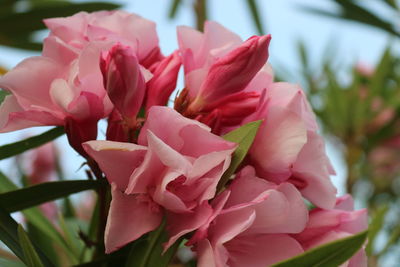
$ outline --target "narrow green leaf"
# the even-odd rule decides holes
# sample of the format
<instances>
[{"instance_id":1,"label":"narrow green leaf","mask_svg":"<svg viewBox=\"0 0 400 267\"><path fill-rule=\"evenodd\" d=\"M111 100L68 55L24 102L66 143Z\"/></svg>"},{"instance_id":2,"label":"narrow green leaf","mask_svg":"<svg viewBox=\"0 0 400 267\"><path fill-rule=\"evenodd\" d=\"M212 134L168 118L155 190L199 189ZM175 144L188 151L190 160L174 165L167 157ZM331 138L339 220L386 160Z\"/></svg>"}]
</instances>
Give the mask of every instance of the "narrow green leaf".
<instances>
[{"instance_id":1,"label":"narrow green leaf","mask_svg":"<svg viewBox=\"0 0 400 267\"><path fill-rule=\"evenodd\" d=\"M384 205L384 206L378 208L373 216L372 220L369 225L368 238L368 243L366 249L367 254L370 255L373 253L373 248L374 242L378 233L381 229L384 223L385 216L388 210L389 210L389 206L388 205Z\"/></svg>"},{"instance_id":2,"label":"narrow green leaf","mask_svg":"<svg viewBox=\"0 0 400 267\"><path fill-rule=\"evenodd\" d=\"M397 36L400 36L400 34L391 23L379 17L361 6L358 5L347 0L334 0L337 4L341 5L342 9L337 13L307 6L300 6L301 9L307 12L334 18L347 20L365 24L371 26L375 27L390 33Z\"/></svg>"},{"instance_id":3,"label":"narrow green leaf","mask_svg":"<svg viewBox=\"0 0 400 267\"><path fill-rule=\"evenodd\" d=\"M17 155L26 151L40 146L55 139L64 134L64 127L56 127L42 134L33 137L27 138L27 139L10 144L0 146L0 160Z\"/></svg>"},{"instance_id":4,"label":"narrow green leaf","mask_svg":"<svg viewBox=\"0 0 400 267\"><path fill-rule=\"evenodd\" d=\"M44 267L44 266L38 255L29 238L25 231L21 225L18 225L18 232L19 242L22 248L25 259L25 263L26 263L28 267Z\"/></svg>"},{"instance_id":5,"label":"narrow green leaf","mask_svg":"<svg viewBox=\"0 0 400 267\"><path fill-rule=\"evenodd\" d=\"M246 0L246 2L250 12L253 19L253 21L257 29L259 35L262 35L266 34L264 32L263 26L260 15L256 0Z\"/></svg>"},{"instance_id":6,"label":"narrow green leaf","mask_svg":"<svg viewBox=\"0 0 400 267\"><path fill-rule=\"evenodd\" d=\"M0 171L0 193L2 193L15 190L19 188L14 184L14 183L10 181L8 177L6 176Z\"/></svg>"},{"instance_id":7,"label":"narrow green leaf","mask_svg":"<svg viewBox=\"0 0 400 267\"><path fill-rule=\"evenodd\" d=\"M18 234L18 230L17 232L18 225L12 217L5 211L3 207L0 206L0 240L9 248L13 251L16 256L26 263L26 259L24 253L24 251L20 244ZM45 266L54 266L43 253L39 250L37 246L35 246L40 258L42 262Z\"/></svg>"},{"instance_id":8,"label":"narrow green leaf","mask_svg":"<svg viewBox=\"0 0 400 267\"><path fill-rule=\"evenodd\" d=\"M392 229L391 229L389 238L388 239L384 247L378 254L379 256L384 254L393 246L399 241L400 237L400 224L398 224Z\"/></svg>"},{"instance_id":9,"label":"narrow green leaf","mask_svg":"<svg viewBox=\"0 0 400 267\"><path fill-rule=\"evenodd\" d=\"M270 267L294 267L292 266L301 267L336 267L345 262L349 259L361 248L367 237L367 230L357 234L346 238L340 239L330 243L319 246L308 251L298 256L292 258L273 265Z\"/></svg>"},{"instance_id":10,"label":"narrow green leaf","mask_svg":"<svg viewBox=\"0 0 400 267\"><path fill-rule=\"evenodd\" d=\"M78 263L78 256L73 254L73 253L66 242L61 235L54 226L41 212L37 207L33 207L35 208L30 208L22 211L23 214L28 221L37 228L38 231L49 240L53 241L62 248L63 248L65 252L73 263ZM18 187L8 179L5 175L0 172L0 192L9 192L14 190L18 190ZM9 205L7 202L7 206Z\"/></svg>"},{"instance_id":11,"label":"narrow green leaf","mask_svg":"<svg viewBox=\"0 0 400 267\"><path fill-rule=\"evenodd\" d=\"M49 182L43 183L9 192L4 193L0 194L0 204L6 207L8 212L13 212L39 205L43 203L55 200L59 198L62 198L74 193L97 188L105 184L98 181L84 180L70 180L68 181L61 181Z\"/></svg>"},{"instance_id":12,"label":"narrow green leaf","mask_svg":"<svg viewBox=\"0 0 400 267\"><path fill-rule=\"evenodd\" d=\"M221 191L225 185L234 173L241 163L245 157L253 142L259 128L262 122L262 120L251 122L244 125L239 128L232 131L223 136L224 139L228 141L234 142L238 144L238 146L233 154L231 163L228 169L226 170L218 184L217 189L219 191Z\"/></svg>"},{"instance_id":13,"label":"narrow green leaf","mask_svg":"<svg viewBox=\"0 0 400 267\"><path fill-rule=\"evenodd\" d=\"M181 0L172 0L170 10L168 16L171 19L175 18L176 15L179 8L181 4Z\"/></svg>"}]
</instances>

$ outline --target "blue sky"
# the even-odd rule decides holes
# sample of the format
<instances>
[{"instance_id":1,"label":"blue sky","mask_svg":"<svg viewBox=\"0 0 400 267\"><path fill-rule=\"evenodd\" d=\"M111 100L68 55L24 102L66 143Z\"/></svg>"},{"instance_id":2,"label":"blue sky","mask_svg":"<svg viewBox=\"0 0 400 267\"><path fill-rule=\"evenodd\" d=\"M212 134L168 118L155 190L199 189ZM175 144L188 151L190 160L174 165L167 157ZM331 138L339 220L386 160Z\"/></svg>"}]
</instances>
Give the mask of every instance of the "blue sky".
<instances>
[{"instance_id":1,"label":"blue sky","mask_svg":"<svg viewBox=\"0 0 400 267\"><path fill-rule=\"evenodd\" d=\"M373 66L390 39L388 35L378 30L356 24L308 14L300 10L299 6L304 4L329 8L334 8L327 0L313 1L299 0L271 1L259 0L260 10L267 33L273 35L270 50L270 62L273 67L283 66L287 69L295 72L299 70L296 43L299 39L304 40L309 51L312 63L317 66L324 54L325 49L328 44L333 44L336 51L337 59L344 70L356 61ZM168 9L170 1L164 0L130 1L118 1L125 4L124 10L136 13L157 23L157 28L163 52L167 54L174 50L177 46L175 29L177 25L194 25L194 19L191 8L191 1L183 1L184 5L179 11L177 18L172 21L167 18ZM210 17L238 34L244 39L256 34L243 0L210 0ZM63 153L63 164L69 177L75 179L84 177L82 171L76 172L83 160L67 145L66 139L62 137L57 141ZM0 47L0 65L10 68L26 57L33 55L34 53ZM345 176L345 170L339 150L328 144L328 152L338 174L333 180L339 188L339 194L343 194L342 183ZM14 133L2 134L0 138L0 144L9 143L31 134L44 131L44 128L18 131ZM5 160L0 162L0 170L13 174L12 160ZM379 11L385 14L386 10L383 9ZM294 79L290 82L299 82Z\"/></svg>"}]
</instances>

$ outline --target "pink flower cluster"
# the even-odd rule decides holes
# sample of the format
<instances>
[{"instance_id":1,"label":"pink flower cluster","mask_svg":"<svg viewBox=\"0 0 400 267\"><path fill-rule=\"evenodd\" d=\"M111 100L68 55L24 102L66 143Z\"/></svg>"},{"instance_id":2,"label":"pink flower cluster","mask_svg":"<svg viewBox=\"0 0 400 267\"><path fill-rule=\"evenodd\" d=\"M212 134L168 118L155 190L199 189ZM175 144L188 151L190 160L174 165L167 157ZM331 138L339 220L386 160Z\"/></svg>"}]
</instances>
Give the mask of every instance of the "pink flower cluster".
<instances>
[{"instance_id":1,"label":"pink flower cluster","mask_svg":"<svg viewBox=\"0 0 400 267\"><path fill-rule=\"evenodd\" d=\"M301 88L296 85L274 81L271 67L267 64L270 36L254 36L243 42L238 36L215 22L207 22L203 33L188 27L178 27L179 49L168 56L161 55L154 23L136 15L118 11L114 12L79 13L71 17L44 20L51 33L45 40L42 56L27 59L0 79L0 87L10 91L0 109L0 132L6 132L39 125L64 125L70 143L80 154L97 162L112 186L112 198L105 234L106 253L114 251L158 227L165 217L169 240L165 245L165 250L181 237L188 239L187 243L197 254L199 267L217 266L266 266L296 255L318 245L359 232L366 228L366 210L354 211L349 196L336 198L336 190L329 177L334 171L326 155L315 117ZM223 140L222 135L248 122L262 120L258 133L245 159L222 193L217 192L217 184L229 166L237 144ZM175 87L179 69L183 65L185 87L174 100L174 108L166 106ZM97 140L97 121L108 118L107 141ZM346 266L365 266L365 256L361 250ZM304 199L317 207L309 211Z\"/></svg>"}]
</instances>

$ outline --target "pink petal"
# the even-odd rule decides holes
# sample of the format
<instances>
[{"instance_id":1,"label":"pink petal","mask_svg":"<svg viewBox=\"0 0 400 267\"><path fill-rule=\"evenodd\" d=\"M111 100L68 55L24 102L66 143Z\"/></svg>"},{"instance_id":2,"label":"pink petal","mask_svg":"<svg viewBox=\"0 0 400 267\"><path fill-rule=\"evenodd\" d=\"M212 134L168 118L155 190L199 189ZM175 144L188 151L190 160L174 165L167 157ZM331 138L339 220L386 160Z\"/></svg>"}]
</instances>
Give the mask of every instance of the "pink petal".
<instances>
[{"instance_id":1,"label":"pink petal","mask_svg":"<svg viewBox=\"0 0 400 267\"><path fill-rule=\"evenodd\" d=\"M105 241L106 253L110 253L120 248L130 242L137 239L144 234L155 229L160 225L162 218L162 212L153 204L142 200L135 195L127 195L121 192L113 184L112 189L112 198L105 233Z\"/></svg>"},{"instance_id":2,"label":"pink petal","mask_svg":"<svg viewBox=\"0 0 400 267\"><path fill-rule=\"evenodd\" d=\"M213 210L209 204L205 201L191 212L178 214L174 213L168 213L167 226L167 230L169 234L170 238L164 246L164 250L168 249L176 240L185 234L193 231L199 228L206 223L211 216L213 212Z\"/></svg>"},{"instance_id":3,"label":"pink petal","mask_svg":"<svg viewBox=\"0 0 400 267\"><path fill-rule=\"evenodd\" d=\"M209 241L209 240L206 239L199 242L196 247L198 257L197 266L200 267L217 267L221 266L221 265L217 263L217 259L215 257L213 249Z\"/></svg>"},{"instance_id":4,"label":"pink petal","mask_svg":"<svg viewBox=\"0 0 400 267\"><path fill-rule=\"evenodd\" d=\"M17 65L17 66L0 78L0 88L1 88L11 91L16 97L20 105L25 109L29 109L33 106L50 110L54 110L55 106L52 101L49 94L50 83L55 79L61 77L63 68L60 64L49 58L39 56L37 57L33 57L26 59Z\"/></svg>"},{"instance_id":5,"label":"pink petal","mask_svg":"<svg viewBox=\"0 0 400 267\"><path fill-rule=\"evenodd\" d=\"M270 39L270 36L257 37L253 36L240 46L223 57L219 58L210 68L206 79L200 88L199 95L189 107L190 110L196 111L200 110L203 106L213 101L216 101L226 96L240 91L245 88L252 79L265 63L268 57L268 47Z\"/></svg>"},{"instance_id":6,"label":"pink petal","mask_svg":"<svg viewBox=\"0 0 400 267\"><path fill-rule=\"evenodd\" d=\"M219 151L224 150L224 152L218 156L221 160L231 155L236 148L238 144L231 142L227 141L217 135L213 134L196 124L186 125L188 126L183 127L179 133L179 135L184 141L183 145L179 151L184 155L196 158L206 154ZM216 166L217 162L213 165Z\"/></svg>"},{"instance_id":7,"label":"pink petal","mask_svg":"<svg viewBox=\"0 0 400 267\"><path fill-rule=\"evenodd\" d=\"M328 209L334 207L336 200L336 189L330 180L328 164L329 160L326 155L323 140L319 135L312 131L308 131L307 136L307 142L299 153L298 158L293 165L293 176L297 179L299 179L305 182L305 186L299 189L304 196L317 206Z\"/></svg>"},{"instance_id":8,"label":"pink petal","mask_svg":"<svg viewBox=\"0 0 400 267\"><path fill-rule=\"evenodd\" d=\"M290 168L297 158L299 153L307 140L307 134L305 126L303 122L299 116L286 108L274 107L270 107L266 118L258 132L255 140L250 150L250 155L252 159L257 165L257 174L259 171L262 178L269 178L275 181L283 181L290 177Z\"/></svg>"},{"instance_id":9,"label":"pink petal","mask_svg":"<svg viewBox=\"0 0 400 267\"><path fill-rule=\"evenodd\" d=\"M315 116L308 102L304 92L298 85L282 82L273 83L268 89L267 95L270 99L270 104L273 106L290 107L291 110L301 116L305 122L308 130L317 131L318 127Z\"/></svg>"},{"instance_id":10,"label":"pink petal","mask_svg":"<svg viewBox=\"0 0 400 267\"><path fill-rule=\"evenodd\" d=\"M58 125L63 125L63 121L49 113L44 111L30 110L24 111L17 101L16 97L13 95L8 95L1 104L0 109L0 132L8 132L22 129L35 126Z\"/></svg>"},{"instance_id":11,"label":"pink petal","mask_svg":"<svg viewBox=\"0 0 400 267\"><path fill-rule=\"evenodd\" d=\"M196 125L208 131L211 130L207 126L197 121L186 118L171 108L167 107L157 106L153 106L149 111L148 116L146 122L143 127L140 134L138 143L141 145L147 145L147 129L150 130L159 138L165 143L175 150L179 151L183 145L184 141L179 137L179 133L184 126L191 125Z\"/></svg>"},{"instance_id":12,"label":"pink petal","mask_svg":"<svg viewBox=\"0 0 400 267\"><path fill-rule=\"evenodd\" d=\"M146 88L144 76L142 75L138 60L132 49L128 47L118 44L113 46L104 60L104 68L103 73L105 85L108 95L116 108L124 117L135 118L142 104Z\"/></svg>"},{"instance_id":13,"label":"pink petal","mask_svg":"<svg viewBox=\"0 0 400 267\"><path fill-rule=\"evenodd\" d=\"M83 144L85 150L98 164L101 169L106 175L107 178L110 183L115 183L117 188L120 190L125 190L129 182L129 178L134 170L142 163L147 150L147 148L135 144L106 141L90 141Z\"/></svg>"},{"instance_id":14,"label":"pink petal","mask_svg":"<svg viewBox=\"0 0 400 267\"><path fill-rule=\"evenodd\" d=\"M229 252L229 258L228 265L232 267L240 267L244 266L259 267L269 266L280 261L290 258L302 253L303 250L299 243L288 235L282 234L254 235L239 237L229 242L225 246Z\"/></svg>"},{"instance_id":15,"label":"pink petal","mask_svg":"<svg viewBox=\"0 0 400 267\"><path fill-rule=\"evenodd\" d=\"M154 75L151 80L147 84L147 88L146 111L152 106L159 105L166 105L170 96L175 89L177 80L178 72L182 63L177 50L174 53L162 60L155 70L153 71Z\"/></svg>"}]
</instances>

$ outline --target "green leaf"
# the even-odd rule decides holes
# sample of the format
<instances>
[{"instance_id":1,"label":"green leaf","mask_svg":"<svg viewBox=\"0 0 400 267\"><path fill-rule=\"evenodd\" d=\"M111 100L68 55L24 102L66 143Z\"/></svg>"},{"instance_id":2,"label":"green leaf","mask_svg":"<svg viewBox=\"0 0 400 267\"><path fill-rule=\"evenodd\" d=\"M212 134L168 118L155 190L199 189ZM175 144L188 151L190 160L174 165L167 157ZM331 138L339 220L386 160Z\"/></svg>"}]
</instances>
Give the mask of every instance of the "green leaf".
<instances>
[{"instance_id":1,"label":"green leaf","mask_svg":"<svg viewBox=\"0 0 400 267\"><path fill-rule=\"evenodd\" d=\"M12 217L5 211L3 207L0 206L0 240L4 242L5 245L13 251L16 256L26 263L26 259L24 253L24 249L21 247L17 231L18 225ZM45 266L54 266L43 253L35 246L40 258Z\"/></svg>"},{"instance_id":2,"label":"green leaf","mask_svg":"<svg viewBox=\"0 0 400 267\"><path fill-rule=\"evenodd\" d=\"M292 266L301 267L336 267L345 262L349 259L361 248L367 237L368 231L364 231L357 234L346 238L340 239L330 243L319 246L308 251L302 254L292 258L273 265L270 267L294 267Z\"/></svg>"},{"instance_id":3,"label":"green leaf","mask_svg":"<svg viewBox=\"0 0 400 267\"><path fill-rule=\"evenodd\" d=\"M22 248L25 259L25 263L26 263L28 267L44 267L44 266L38 255L29 238L25 231L21 225L18 225L18 232L19 242Z\"/></svg>"},{"instance_id":4,"label":"green leaf","mask_svg":"<svg viewBox=\"0 0 400 267\"><path fill-rule=\"evenodd\" d=\"M61 181L49 182L43 183L9 192L4 193L0 194L0 204L6 207L8 212L13 212L21 210L47 202L62 198L74 193L92 189L96 189L101 186L106 184L98 181L84 180L70 180L68 181Z\"/></svg>"},{"instance_id":5,"label":"green leaf","mask_svg":"<svg viewBox=\"0 0 400 267\"><path fill-rule=\"evenodd\" d=\"M2 103L7 95L9 95L9 92L2 90L0 90L0 105ZM1 76L1 72L0 74Z\"/></svg>"},{"instance_id":6,"label":"green leaf","mask_svg":"<svg viewBox=\"0 0 400 267\"><path fill-rule=\"evenodd\" d=\"M181 243L183 238L178 239L163 255L163 248L162 244L167 242L168 238L167 234L165 230L165 220L162 225L155 230L144 237L134 242L129 255L125 267L166 267L169 263L175 254Z\"/></svg>"},{"instance_id":7,"label":"green leaf","mask_svg":"<svg viewBox=\"0 0 400 267\"><path fill-rule=\"evenodd\" d=\"M300 6L300 8L307 12L313 13L319 15L323 15L329 17L348 20L357 22L372 26L388 32L396 36L400 36L399 32L395 30L395 28L392 24L376 15L360 5L348 0L334 0L342 9L337 13L307 6Z\"/></svg>"},{"instance_id":8,"label":"green leaf","mask_svg":"<svg viewBox=\"0 0 400 267\"><path fill-rule=\"evenodd\" d=\"M0 258L0 266L5 267L25 267L27 266L20 261L8 260L9 259Z\"/></svg>"},{"instance_id":9,"label":"green leaf","mask_svg":"<svg viewBox=\"0 0 400 267\"><path fill-rule=\"evenodd\" d=\"M64 134L64 127L56 127L42 134L33 137L27 138L27 139L10 144L0 146L0 160L17 155L26 151L40 146L55 139Z\"/></svg>"},{"instance_id":10,"label":"green leaf","mask_svg":"<svg viewBox=\"0 0 400 267\"><path fill-rule=\"evenodd\" d=\"M378 233L381 229L384 223L385 216L388 210L389 210L389 205L385 205L378 208L373 216L372 220L369 225L368 238L368 243L366 249L366 251L368 255L372 255L374 242Z\"/></svg>"},{"instance_id":11,"label":"green leaf","mask_svg":"<svg viewBox=\"0 0 400 267\"><path fill-rule=\"evenodd\" d=\"M171 19L175 18L176 15L179 8L181 4L181 0L172 0L170 10L168 16Z\"/></svg>"},{"instance_id":12,"label":"green leaf","mask_svg":"<svg viewBox=\"0 0 400 267\"><path fill-rule=\"evenodd\" d=\"M65 253L67 253L69 259L74 263L78 263L78 255L73 254L73 251L68 245L61 235L49 220L43 215L37 207L28 209L22 211L23 214L28 221L37 228L41 235L45 236L49 240L54 242L62 248L64 249ZM18 187L8 179L5 175L0 172L0 192L9 192L14 190L18 190ZM9 205L7 202L7 206Z\"/></svg>"},{"instance_id":13,"label":"green leaf","mask_svg":"<svg viewBox=\"0 0 400 267\"><path fill-rule=\"evenodd\" d=\"M256 0L246 0L247 5L251 14L255 25L257 29L259 35L264 35L264 31L262 22L261 21L261 17L259 11L258 11L259 9L257 5Z\"/></svg>"},{"instance_id":14,"label":"green leaf","mask_svg":"<svg viewBox=\"0 0 400 267\"><path fill-rule=\"evenodd\" d=\"M225 185L229 180L245 157L253 142L259 128L263 120L259 120L257 121L251 122L244 125L239 128L232 131L223 136L224 139L228 141L234 142L238 144L238 146L233 154L231 163L228 169L226 170L218 184L217 189L219 191L221 191Z\"/></svg>"}]
</instances>

